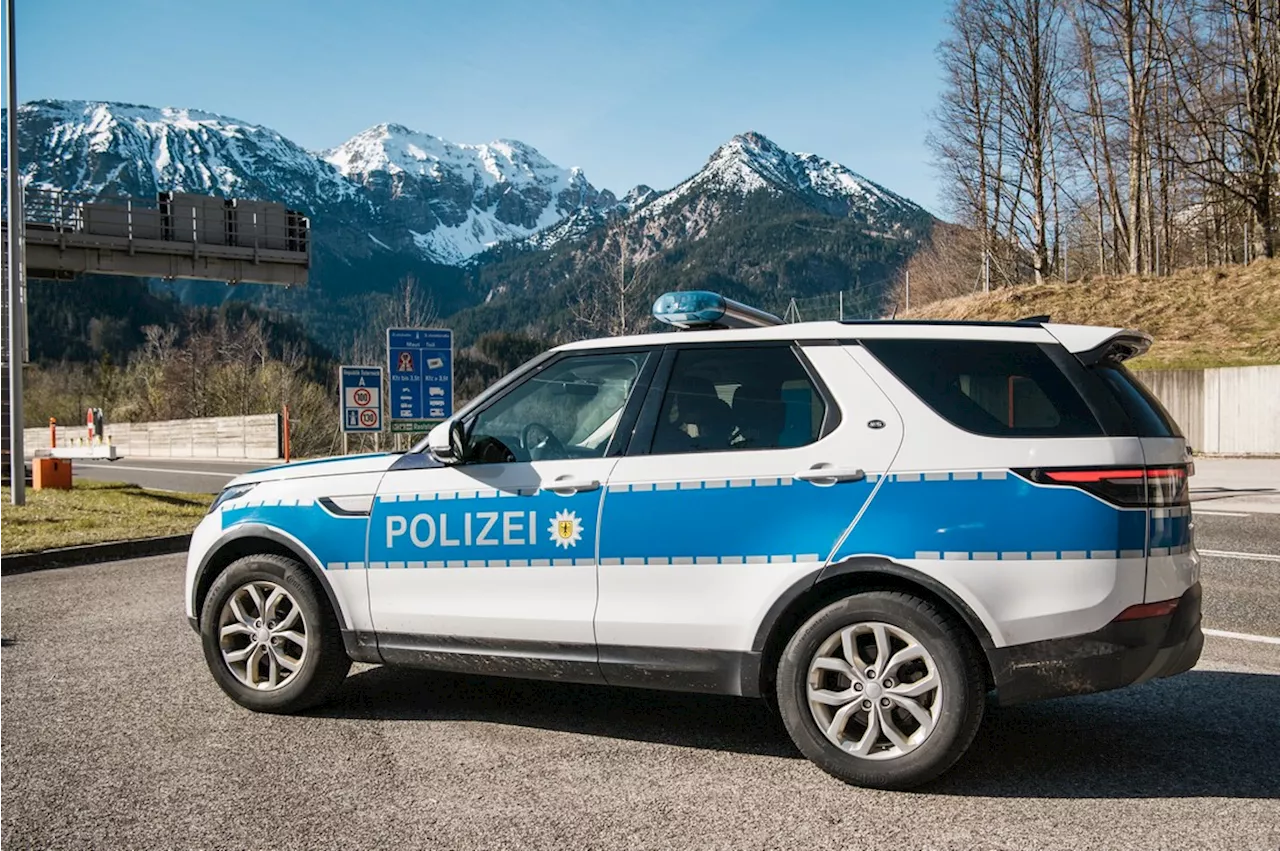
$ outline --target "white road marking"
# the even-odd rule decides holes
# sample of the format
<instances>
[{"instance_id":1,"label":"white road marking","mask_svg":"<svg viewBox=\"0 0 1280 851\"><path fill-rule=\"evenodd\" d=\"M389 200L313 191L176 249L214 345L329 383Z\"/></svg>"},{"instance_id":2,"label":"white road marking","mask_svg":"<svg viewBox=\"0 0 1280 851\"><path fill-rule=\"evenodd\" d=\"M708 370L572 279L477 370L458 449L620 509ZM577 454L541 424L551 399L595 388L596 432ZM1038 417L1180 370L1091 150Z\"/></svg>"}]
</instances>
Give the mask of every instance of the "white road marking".
<instances>
[{"instance_id":1,"label":"white road marking","mask_svg":"<svg viewBox=\"0 0 1280 851\"><path fill-rule=\"evenodd\" d=\"M1193 509L1193 515L1200 515L1224 516L1235 517L1247 517L1254 516L1250 513L1244 512L1216 511Z\"/></svg>"},{"instance_id":2,"label":"white road marking","mask_svg":"<svg viewBox=\"0 0 1280 851\"><path fill-rule=\"evenodd\" d=\"M1266 636L1205 628L1201 630L1205 635L1235 639L1260 643L1280 645L1280 637Z\"/></svg>"},{"instance_id":3,"label":"white road marking","mask_svg":"<svg viewBox=\"0 0 1280 851\"><path fill-rule=\"evenodd\" d=\"M1255 560L1276 562L1280 562L1280 555L1241 552L1198 549L1199 554L1213 557L1228 558L1244 560Z\"/></svg>"},{"instance_id":4,"label":"white road marking","mask_svg":"<svg viewBox=\"0 0 1280 851\"><path fill-rule=\"evenodd\" d=\"M187 475L214 476L229 478L233 478L243 473L229 471L225 472L166 468L157 468L134 466L98 464L73 463L73 470L77 467L83 468L124 470L133 471Z\"/></svg>"}]
</instances>

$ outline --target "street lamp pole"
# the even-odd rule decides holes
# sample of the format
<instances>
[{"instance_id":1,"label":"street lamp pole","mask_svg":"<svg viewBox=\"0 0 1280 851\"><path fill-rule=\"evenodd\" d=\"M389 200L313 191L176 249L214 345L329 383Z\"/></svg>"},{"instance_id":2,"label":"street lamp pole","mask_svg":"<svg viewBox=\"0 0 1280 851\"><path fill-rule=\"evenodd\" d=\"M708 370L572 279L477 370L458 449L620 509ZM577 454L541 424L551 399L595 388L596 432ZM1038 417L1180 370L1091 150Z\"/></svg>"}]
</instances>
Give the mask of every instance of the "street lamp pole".
<instances>
[{"instance_id":1,"label":"street lamp pole","mask_svg":"<svg viewBox=\"0 0 1280 851\"><path fill-rule=\"evenodd\" d=\"M18 102L16 78L14 0L6 0L7 25L6 34L8 87L7 142L8 177L8 210L9 224L7 236L8 268L8 341L10 444L10 491L12 505L25 505L25 461L23 441L23 377L25 308L22 289L22 233L24 225L22 210L22 193L18 154Z\"/></svg>"}]
</instances>

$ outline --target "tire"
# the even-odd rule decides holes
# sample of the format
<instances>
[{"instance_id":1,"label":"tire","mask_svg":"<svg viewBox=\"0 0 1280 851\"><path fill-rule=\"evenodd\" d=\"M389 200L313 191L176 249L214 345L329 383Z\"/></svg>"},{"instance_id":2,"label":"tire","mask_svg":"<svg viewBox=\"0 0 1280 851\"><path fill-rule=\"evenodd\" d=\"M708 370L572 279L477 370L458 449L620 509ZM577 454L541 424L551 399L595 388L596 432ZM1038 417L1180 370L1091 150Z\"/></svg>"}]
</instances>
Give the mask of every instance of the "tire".
<instances>
[{"instance_id":1,"label":"tire","mask_svg":"<svg viewBox=\"0 0 1280 851\"><path fill-rule=\"evenodd\" d=\"M270 554L246 556L232 563L216 578L202 605L200 626L203 654L213 677L225 693L242 706L257 712L288 714L304 711L328 700L342 684L352 664L344 649L337 617L316 582L304 566L292 559ZM259 618L265 611L277 620Z\"/></svg>"},{"instance_id":2,"label":"tire","mask_svg":"<svg viewBox=\"0 0 1280 851\"><path fill-rule=\"evenodd\" d=\"M911 789L933 780L953 766L971 744L980 726L985 705L984 671L977 650L965 629L952 617L925 600L900 592L878 591L853 595L819 610L791 637L779 661L776 692L782 719L792 739L803 754L829 774L854 785L893 790ZM885 672L874 670L885 643L888 647L890 687L885 687ZM850 645L863 676L850 675Z\"/></svg>"}]
</instances>

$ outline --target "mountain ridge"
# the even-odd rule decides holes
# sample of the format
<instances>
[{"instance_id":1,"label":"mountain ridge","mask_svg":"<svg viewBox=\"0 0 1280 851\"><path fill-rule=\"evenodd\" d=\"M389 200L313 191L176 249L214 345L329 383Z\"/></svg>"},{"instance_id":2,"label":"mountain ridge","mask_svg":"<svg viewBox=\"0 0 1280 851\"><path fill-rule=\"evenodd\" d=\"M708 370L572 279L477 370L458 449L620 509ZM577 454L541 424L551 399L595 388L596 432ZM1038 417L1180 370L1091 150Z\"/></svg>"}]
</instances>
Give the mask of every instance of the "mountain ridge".
<instances>
[{"instance_id":1,"label":"mountain ridge","mask_svg":"<svg viewBox=\"0 0 1280 851\"><path fill-rule=\"evenodd\" d=\"M24 175L35 185L80 192L143 196L172 189L283 202L312 216L311 286L295 292L251 285L222 289L187 281L169 286L186 301L205 304L243 299L304 316L311 330L338 347L367 313L360 300L411 275L423 283L443 316L476 309L476 328L507 330L519 325L556 338L575 333L567 318L582 286L597 286L602 258L615 250L619 232L627 268L643 263L653 286L714 288L767 305L853 287L876 289L902 265L934 220L921 206L818 154L787 152L758 131L740 133L718 147L693 175L666 191L639 184L621 197L592 185L581 168L557 166L529 144L511 138L476 144L457 143L392 122L379 123L330 148L309 152L269 127L201 110L93 101L33 101L21 107L19 127Z\"/></svg>"}]
</instances>

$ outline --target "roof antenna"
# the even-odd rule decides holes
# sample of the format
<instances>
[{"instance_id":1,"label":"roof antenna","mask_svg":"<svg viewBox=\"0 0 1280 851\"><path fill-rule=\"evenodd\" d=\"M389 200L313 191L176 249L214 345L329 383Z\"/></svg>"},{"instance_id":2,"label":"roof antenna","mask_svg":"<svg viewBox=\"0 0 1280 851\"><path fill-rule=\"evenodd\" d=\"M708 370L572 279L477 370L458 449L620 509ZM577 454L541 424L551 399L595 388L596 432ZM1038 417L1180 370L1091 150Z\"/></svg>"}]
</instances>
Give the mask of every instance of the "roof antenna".
<instances>
[{"instance_id":1,"label":"roof antenna","mask_svg":"<svg viewBox=\"0 0 1280 851\"><path fill-rule=\"evenodd\" d=\"M895 320L898 309L898 305L899 304L895 303L892 315L891 314L890 321Z\"/></svg>"}]
</instances>

